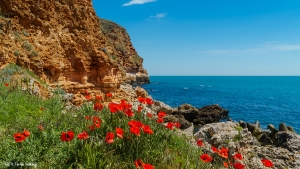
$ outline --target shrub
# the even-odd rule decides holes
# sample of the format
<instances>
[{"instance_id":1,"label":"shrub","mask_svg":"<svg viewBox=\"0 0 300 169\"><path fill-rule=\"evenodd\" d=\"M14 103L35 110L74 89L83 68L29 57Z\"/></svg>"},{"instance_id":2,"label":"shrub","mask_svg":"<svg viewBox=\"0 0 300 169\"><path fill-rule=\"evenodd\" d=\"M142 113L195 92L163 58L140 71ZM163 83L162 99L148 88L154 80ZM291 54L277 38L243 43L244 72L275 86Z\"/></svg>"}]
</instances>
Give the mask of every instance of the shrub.
<instances>
[{"instance_id":1,"label":"shrub","mask_svg":"<svg viewBox=\"0 0 300 169\"><path fill-rule=\"evenodd\" d=\"M32 49L32 45L27 41L25 41L22 45L23 48L29 51L33 50Z\"/></svg>"}]
</instances>

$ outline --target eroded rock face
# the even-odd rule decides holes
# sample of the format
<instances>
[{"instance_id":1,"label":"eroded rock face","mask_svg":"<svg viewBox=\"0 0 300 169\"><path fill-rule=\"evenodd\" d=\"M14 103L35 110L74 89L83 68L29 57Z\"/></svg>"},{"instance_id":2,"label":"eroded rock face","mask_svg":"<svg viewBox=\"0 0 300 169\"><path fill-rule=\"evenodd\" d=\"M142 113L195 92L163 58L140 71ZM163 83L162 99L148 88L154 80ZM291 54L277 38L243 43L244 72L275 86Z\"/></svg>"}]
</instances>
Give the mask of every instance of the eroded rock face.
<instances>
[{"instance_id":1,"label":"eroded rock face","mask_svg":"<svg viewBox=\"0 0 300 169\"><path fill-rule=\"evenodd\" d=\"M53 86L59 85L68 92L73 93L75 98L74 102L82 102L83 95L86 90L89 90L90 94L101 94L109 92L117 92L121 84L125 82L131 82L126 74L129 73L136 75L135 81L145 82L148 76L146 71L142 65L143 59L139 56L130 42L130 38L125 29L110 21L102 20L97 17L93 8L91 0L41 0L37 1L33 0L0 0L0 41L0 66L9 63L15 63L20 66L31 69L43 80Z\"/></svg>"}]
</instances>

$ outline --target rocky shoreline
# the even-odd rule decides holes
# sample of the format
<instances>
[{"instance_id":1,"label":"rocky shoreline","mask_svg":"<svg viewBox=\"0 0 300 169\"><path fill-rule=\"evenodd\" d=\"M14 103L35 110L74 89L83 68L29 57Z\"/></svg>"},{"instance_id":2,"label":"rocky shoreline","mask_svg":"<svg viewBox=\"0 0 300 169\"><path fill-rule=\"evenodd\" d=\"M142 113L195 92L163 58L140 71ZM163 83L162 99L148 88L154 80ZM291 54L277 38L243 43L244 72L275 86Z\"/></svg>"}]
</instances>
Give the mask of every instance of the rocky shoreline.
<instances>
[{"instance_id":1,"label":"rocky shoreline","mask_svg":"<svg viewBox=\"0 0 300 169\"><path fill-rule=\"evenodd\" d=\"M282 169L295 169L300 168L300 135L296 134L291 126L287 126L282 122L277 129L270 123L267 130L260 129L260 124L257 120L254 124L241 121L237 122L234 122L228 117L229 111L217 105L211 105L200 108L196 108L189 104L184 104L178 107L173 108L160 101L154 101L153 105L146 107L147 111L151 111L153 114L157 114L159 111L163 111L168 115L164 117L164 122L181 122L180 133L191 138L190 142L196 146L196 142L200 139L204 142L203 152L208 153L212 151L211 148L213 146L217 148L225 147L229 149L230 154L237 152L241 153L244 157L242 162L248 169L261 169L266 168L261 164L261 159L265 158L271 160L275 164L273 168ZM143 89L136 86L135 91L138 97L147 97L148 93ZM225 122L220 122L221 119L228 120Z\"/></svg>"}]
</instances>

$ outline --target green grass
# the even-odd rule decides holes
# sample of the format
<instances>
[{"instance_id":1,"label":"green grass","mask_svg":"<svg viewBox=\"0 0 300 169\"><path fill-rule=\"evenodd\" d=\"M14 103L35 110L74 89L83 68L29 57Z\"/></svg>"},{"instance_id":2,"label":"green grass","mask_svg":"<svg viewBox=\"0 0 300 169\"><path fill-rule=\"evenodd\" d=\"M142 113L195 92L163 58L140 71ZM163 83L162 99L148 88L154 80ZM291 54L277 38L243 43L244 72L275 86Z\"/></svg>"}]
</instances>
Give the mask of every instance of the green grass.
<instances>
[{"instance_id":1,"label":"green grass","mask_svg":"<svg viewBox=\"0 0 300 169\"><path fill-rule=\"evenodd\" d=\"M199 157L196 149L186 142L186 140L166 128L161 124L157 124L155 120L146 117L135 112L135 116L131 119L124 116L124 113L120 112L113 114L105 107L100 113L95 111L92 104L86 103L77 109L65 110L65 104L59 95L44 100L17 88L13 89L11 85L7 86L2 82L0 85L0 146L0 168L14 168L8 164L34 164L39 168L94 168L125 169L135 168L134 161L141 158L145 163L150 163L158 169L191 168L195 168ZM146 124L150 125L154 133L153 135L147 135L142 132L140 137L133 135L129 131L128 121L133 119L139 120ZM123 140L115 137L115 142L111 144L104 143L105 137L107 132L115 132L115 127L121 127L125 132ZM99 116L102 121L101 127L92 131L87 127L93 123L85 119L85 116ZM31 134L26 140L20 143L15 142L13 136L16 133L21 132L25 129L29 130ZM60 140L61 132L72 130L75 134L74 139L70 142L64 142ZM75 137L80 133L87 130L90 136L87 140L80 140ZM38 129L39 125L44 127L43 132Z\"/></svg>"}]
</instances>

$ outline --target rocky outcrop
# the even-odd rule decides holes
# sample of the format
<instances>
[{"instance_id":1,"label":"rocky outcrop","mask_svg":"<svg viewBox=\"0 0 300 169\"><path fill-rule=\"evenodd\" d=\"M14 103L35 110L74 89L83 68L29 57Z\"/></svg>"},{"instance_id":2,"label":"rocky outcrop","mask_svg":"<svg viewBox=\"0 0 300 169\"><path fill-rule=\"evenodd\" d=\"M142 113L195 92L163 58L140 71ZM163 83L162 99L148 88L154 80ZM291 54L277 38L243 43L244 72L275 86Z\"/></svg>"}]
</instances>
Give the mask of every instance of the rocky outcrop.
<instances>
[{"instance_id":1,"label":"rocky outcrop","mask_svg":"<svg viewBox=\"0 0 300 169\"><path fill-rule=\"evenodd\" d=\"M125 29L110 21L102 20L97 17L93 8L91 0L41 0L37 1L31 0L0 0L0 66L10 63L14 63L22 67L30 69L43 80L51 86L60 86L67 91L74 94L74 103L81 103L84 99L85 90L89 90L90 95L102 95L108 92L117 93L121 84L134 81L127 76L128 73L136 75L135 82L149 82L148 74L142 65L143 59L139 56L130 42L130 38Z\"/></svg>"},{"instance_id":2,"label":"rocky outcrop","mask_svg":"<svg viewBox=\"0 0 300 169\"><path fill-rule=\"evenodd\" d=\"M211 153L211 146L214 146L220 149L220 148L225 147L229 149L229 155L235 154L237 152L241 153L243 157L242 163L249 169L262 169L266 168L261 164L261 159L265 158L271 160L275 166L273 168L281 169L286 168L300 168L300 157L297 151L290 151L286 148L269 146L260 146L256 139L247 128L242 129L238 123L227 121L229 122L223 122L208 124L204 125L198 132L194 134L195 141L200 139L204 141L204 145L203 150L204 153Z\"/></svg>"},{"instance_id":3,"label":"rocky outcrop","mask_svg":"<svg viewBox=\"0 0 300 169\"><path fill-rule=\"evenodd\" d=\"M171 114L175 115L184 116L184 117L186 120L195 124L200 124L202 125L212 123L219 122L221 118L227 117L229 111L220 107L219 105L215 105L205 106L201 108L198 109L188 104L183 104L177 108L173 109L173 113Z\"/></svg>"}]
</instances>

